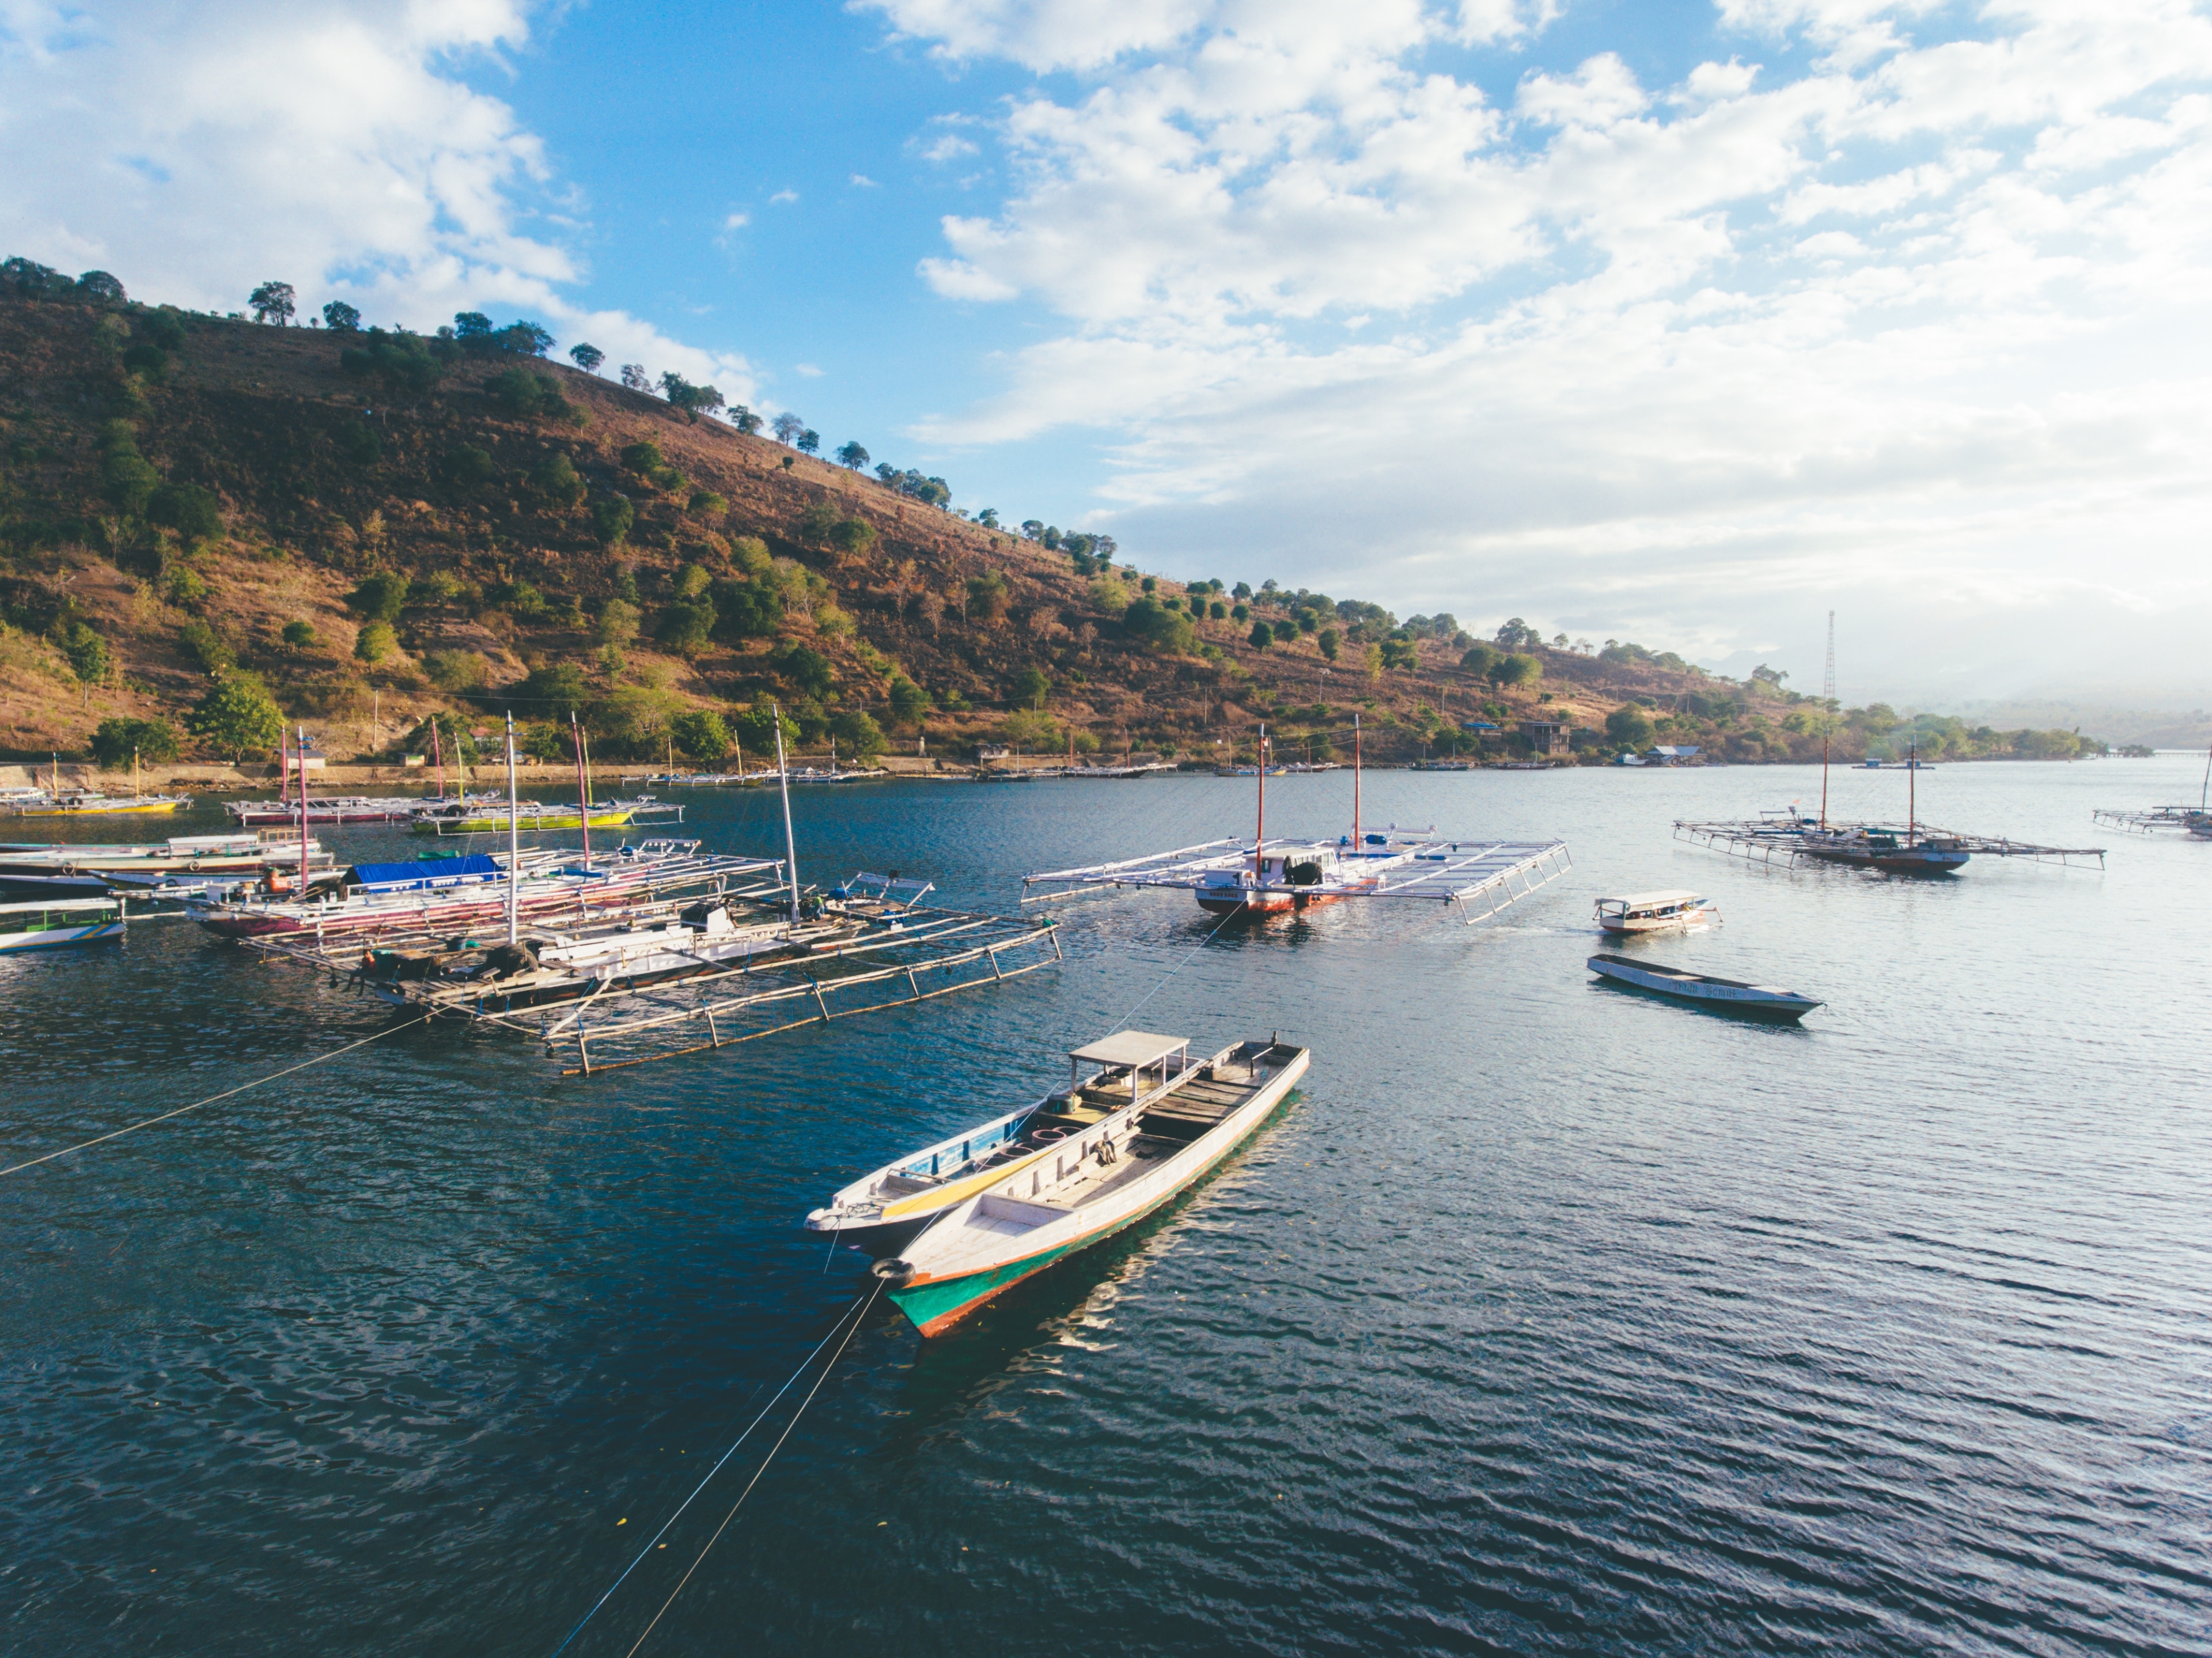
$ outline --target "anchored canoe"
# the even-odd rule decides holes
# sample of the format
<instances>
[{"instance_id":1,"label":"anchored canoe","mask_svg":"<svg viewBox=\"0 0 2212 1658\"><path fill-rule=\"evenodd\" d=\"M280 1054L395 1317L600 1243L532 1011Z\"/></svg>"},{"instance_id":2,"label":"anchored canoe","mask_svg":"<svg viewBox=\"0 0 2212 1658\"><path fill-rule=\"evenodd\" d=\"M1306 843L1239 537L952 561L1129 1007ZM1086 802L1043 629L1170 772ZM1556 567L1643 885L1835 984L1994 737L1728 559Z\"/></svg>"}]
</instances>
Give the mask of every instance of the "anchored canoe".
<instances>
[{"instance_id":1,"label":"anchored canoe","mask_svg":"<svg viewBox=\"0 0 2212 1658\"><path fill-rule=\"evenodd\" d=\"M878 1261L873 1269L890 1297L925 1337L941 1333L988 1300L1059 1261L1133 1224L1194 1184L1262 1124L1309 1067L1309 1049L1270 1040L1235 1044L1205 1062L1164 1099L1115 1112L945 1211L896 1257ZM1181 1039L1152 1037L1175 1046L1148 1056L1158 1064L1184 1045Z\"/></svg>"},{"instance_id":2,"label":"anchored canoe","mask_svg":"<svg viewBox=\"0 0 2212 1658\"><path fill-rule=\"evenodd\" d=\"M1724 1012L1755 1017L1795 1022L1824 1003L1793 991L1689 972L1602 952L1588 958L1588 969L1613 982Z\"/></svg>"}]
</instances>

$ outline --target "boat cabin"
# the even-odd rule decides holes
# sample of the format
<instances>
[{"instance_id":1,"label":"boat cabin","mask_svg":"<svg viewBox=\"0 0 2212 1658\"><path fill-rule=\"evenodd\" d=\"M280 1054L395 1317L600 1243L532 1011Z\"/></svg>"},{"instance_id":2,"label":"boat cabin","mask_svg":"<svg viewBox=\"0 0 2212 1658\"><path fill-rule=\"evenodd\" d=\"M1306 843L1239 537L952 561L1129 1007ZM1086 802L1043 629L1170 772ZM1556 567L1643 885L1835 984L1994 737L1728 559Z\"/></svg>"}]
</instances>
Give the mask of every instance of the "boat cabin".
<instances>
[{"instance_id":1,"label":"boat cabin","mask_svg":"<svg viewBox=\"0 0 2212 1658\"><path fill-rule=\"evenodd\" d=\"M1618 933L1668 930L1712 920L1708 901L1702 896L1688 890L1668 890L1598 899L1595 903L1595 917L1601 930Z\"/></svg>"}]
</instances>

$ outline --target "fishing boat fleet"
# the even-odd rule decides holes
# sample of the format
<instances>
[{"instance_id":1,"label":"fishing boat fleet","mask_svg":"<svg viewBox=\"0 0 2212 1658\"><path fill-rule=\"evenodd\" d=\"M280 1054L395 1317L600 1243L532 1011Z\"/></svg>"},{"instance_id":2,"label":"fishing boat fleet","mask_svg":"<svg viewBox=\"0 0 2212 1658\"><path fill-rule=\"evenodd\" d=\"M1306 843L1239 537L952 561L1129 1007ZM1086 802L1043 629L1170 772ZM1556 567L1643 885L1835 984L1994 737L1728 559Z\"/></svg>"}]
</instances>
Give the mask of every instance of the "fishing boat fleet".
<instances>
[{"instance_id":1,"label":"fishing boat fleet","mask_svg":"<svg viewBox=\"0 0 2212 1658\"><path fill-rule=\"evenodd\" d=\"M579 792L572 803L524 802L516 786L510 723L507 794L439 793L428 800L307 795L232 806L240 833L114 847L1 846L0 953L123 936L122 891L188 890L185 913L206 929L276 961L300 962L406 1014L469 1019L575 1054L574 1075L700 1051L1007 981L1061 959L1056 920L928 907L927 879L862 872L825 889L799 879L789 789L811 780L779 754L772 777L783 796L782 857L708 853L698 840L662 836L592 851L591 835L667 812L652 794L594 800L578 738ZM852 1177L803 1218L808 1235L866 1256L876 1287L925 1337L941 1334L1018 1284L1129 1229L1191 1191L1264 1126L1310 1071L1311 1051L1277 1032L1194 1054L1190 1037L1126 1028L1068 1051L1066 1084ZM1254 780L1253 833L1023 876L1019 908L1151 890L1173 894L1213 925L1265 925L1331 906L1426 902L1477 922L1540 890L1572 869L1563 841L1498 837L1365 820L1360 733L1354 720L1346 830L1332 837L1270 835L1266 809L1269 780L1328 766L1278 765L1263 726L1255 764L1224 770ZM1823 1002L1782 984L1705 974L1631 951L1719 926L1718 906L1697 890L1668 887L1595 898L1593 928L1613 945L1585 963L1597 987L1735 1017L1796 1026ZM1911 780L1903 825L1831 822L1824 769L1820 812L1776 811L1744 823L1677 823L1677 836L1779 861L1811 861L1887 874L1948 875L1978 854L2102 858L2099 848L2036 848L1925 829ZM429 836L503 835L504 847L341 865L312 837L316 824L397 823ZM526 832L581 830L580 850L525 847ZM668 786L716 780L671 774L643 780Z\"/></svg>"}]
</instances>

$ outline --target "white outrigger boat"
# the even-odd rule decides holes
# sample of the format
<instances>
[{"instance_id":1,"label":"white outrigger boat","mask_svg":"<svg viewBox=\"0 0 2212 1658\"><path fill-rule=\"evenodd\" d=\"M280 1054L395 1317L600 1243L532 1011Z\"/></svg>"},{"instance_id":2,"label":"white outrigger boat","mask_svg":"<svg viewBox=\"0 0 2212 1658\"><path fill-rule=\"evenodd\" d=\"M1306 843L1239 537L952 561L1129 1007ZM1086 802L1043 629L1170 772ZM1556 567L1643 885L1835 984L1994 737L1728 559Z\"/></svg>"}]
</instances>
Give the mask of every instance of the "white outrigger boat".
<instances>
[{"instance_id":1,"label":"white outrigger boat","mask_svg":"<svg viewBox=\"0 0 2212 1658\"><path fill-rule=\"evenodd\" d=\"M1016 1138L1000 1142L997 1164L939 1181L948 1199L896 1256L878 1260L872 1268L889 1296L925 1337L939 1333L997 1295L1073 1254L1124 1230L1190 1187L1260 1127L1309 1068L1309 1049L1270 1040L1236 1043L1202 1062L1189 1060L1188 1039L1127 1030L1074 1051L1071 1062L1103 1065L1103 1078L1030 1107ZM911 1181L911 1159L890 1171ZM1132 1097L1123 1104L1119 1088L1126 1077Z\"/></svg>"},{"instance_id":2,"label":"white outrigger boat","mask_svg":"<svg viewBox=\"0 0 2212 1658\"><path fill-rule=\"evenodd\" d=\"M1717 924L1721 918L1711 901L1687 890L1669 890L1613 897L1601 897L1595 901L1595 919L1601 932L1617 936L1635 936L1649 933L1683 930Z\"/></svg>"},{"instance_id":3,"label":"white outrigger boat","mask_svg":"<svg viewBox=\"0 0 2212 1658\"><path fill-rule=\"evenodd\" d=\"M1135 1108L1170 1091L1189 1075L1180 1050L1136 1065L1100 1057L1105 1042L1071 1052L1069 1086L878 1169L835 1193L829 1205L808 1214L806 1230L834 1236L846 1246L878 1256L893 1253L951 1206L1044 1154L1071 1133L1091 1130L1110 1115ZM1146 1043L1169 1041L1127 1031L1107 1043L1144 1036ZM1081 1074L1086 1063L1099 1067L1087 1078ZM1159 1072L1147 1087L1147 1076L1156 1064Z\"/></svg>"},{"instance_id":4,"label":"white outrigger boat","mask_svg":"<svg viewBox=\"0 0 2212 1658\"><path fill-rule=\"evenodd\" d=\"M1602 952L1588 958L1588 970L1612 982L1731 1014L1795 1023L1824 1003L1791 990L1699 974Z\"/></svg>"},{"instance_id":5,"label":"white outrigger boat","mask_svg":"<svg viewBox=\"0 0 2212 1658\"><path fill-rule=\"evenodd\" d=\"M1216 915L1262 917L1289 914L1349 899L1419 900L1459 906L1469 924L1484 920L1571 868L1564 841L1516 841L1440 835L1434 829L1366 830L1362 823L1358 732L1356 725L1352 832L1333 841L1265 836L1265 773L1258 781L1258 817L1253 839L1231 837L1138 858L1024 876L1024 890L1042 886L1054 894L1129 888L1189 890L1201 909ZM1025 895L1024 904L1042 900Z\"/></svg>"},{"instance_id":6,"label":"white outrigger boat","mask_svg":"<svg viewBox=\"0 0 2212 1658\"><path fill-rule=\"evenodd\" d=\"M127 926L120 900L113 898L60 899L0 906L0 953L15 953L34 950L122 938Z\"/></svg>"}]
</instances>

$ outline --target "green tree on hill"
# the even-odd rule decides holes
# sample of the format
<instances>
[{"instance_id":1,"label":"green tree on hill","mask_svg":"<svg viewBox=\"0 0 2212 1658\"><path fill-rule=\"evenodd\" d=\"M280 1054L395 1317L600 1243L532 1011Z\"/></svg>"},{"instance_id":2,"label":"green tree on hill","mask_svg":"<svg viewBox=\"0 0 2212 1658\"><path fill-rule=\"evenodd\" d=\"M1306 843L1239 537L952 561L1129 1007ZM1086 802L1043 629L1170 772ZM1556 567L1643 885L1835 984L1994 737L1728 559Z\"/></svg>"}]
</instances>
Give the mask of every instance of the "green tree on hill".
<instances>
[{"instance_id":1,"label":"green tree on hill","mask_svg":"<svg viewBox=\"0 0 2212 1658\"><path fill-rule=\"evenodd\" d=\"M345 598L348 607L368 620L388 623L398 621L407 605L411 583L407 576L396 571L379 571L363 579Z\"/></svg>"},{"instance_id":2,"label":"green tree on hill","mask_svg":"<svg viewBox=\"0 0 2212 1658\"><path fill-rule=\"evenodd\" d=\"M170 527L187 540L218 538L224 534L224 519L216 496L209 489L192 484L166 484L152 492L146 512L153 522Z\"/></svg>"},{"instance_id":3,"label":"green tree on hill","mask_svg":"<svg viewBox=\"0 0 2212 1658\"><path fill-rule=\"evenodd\" d=\"M360 324L360 313L356 307L342 301L331 301L320 308L325 326L332 332L350 333L358 331Z\"/></svg>"},{"instance_id":4,"label":"green tree on hill","mask_svg":"<svg viewBox=\"0 0 2212 1658\"><path fill-rule=\"evenodd\" d=\"M888 689L890 712L894 720L900 725L911 725L921 720L930 709L931 701L927 692L904 675L893 677Z\"/></svg>"},{"instance_id":5,"label":"green tree on hill","mask_svg":"<svg viewBox=\"0 0 2212 1658\"><path fill-rule=\"evenodd\" d=\"M1614 709L1606 716L1605 729L1609 739L1622 748L1640 750L1650 744L1655 733L1653 724L1643 709L1632 704Z\"/></svg>"},{"instance_id":6,"label":"green tree on hill","mask_svg":"<svg viewBox=\"0 0 2212 1658\"><path fill-rule=\"evenodd\" d=\"M141 762L155 763L175 760L179 751L179 736L166 719L146 720L126 717L113 717L102 720L93 734L90 745L94 757L101 766L113 769L131 762L135 754Z\"/></svg>"},{"instance_id":7,"label":"green tree on hill","mask_svg":"<svg viewBox=\"0 0 2212 1658\"><path fill-rule=\"evenodd\" d=\"M61 640L61 647L78 680L88 685L106 683L112 666L112 659L103 637L85 623L80 622L71 624Z\"/></svg>"},{"instance_id":8,"label":"green tree on hill","mask_svg":"<svg viewBox=\"0 0 2212 1658\"><path fill-rule=\"evenodd\" d=\"M248 301L257 323L283 325L289 324L295 313L295 291L290 283L273 281L265 281L252 291Z\"/></svg>"},{"instance_id":9,"label":"green tree on hill","mask_svg":"<svg viewBox=\"0 0 2212 1658\"><path fill-rule=\"evenodd\" d=\"M598 348L587 343L580 343L571 349L569 355L573 361L586 373L596 374L605 360L605 354Z\"/></svg>"},{"instance_id":10,"label":"green tree on hill","mask_svg":"<svg viewBox=\"0 0 2212 1658\"><path fill-rule=\"evenodd\" d=\"M889 744L877 721L867 713L859 710L844 710L834 715L830 722L830 734L836 739L842 757L865 760L882 753Z\"/></svg>"},{"instance_id":11,"label":"green tree on hill","mask_svg":"<svg viewBox=\"0 0 2212 1658\"><path fill-rule=\"evenodd\" d=\"M757 756L773 756L778 721L770 700L763 694L736 720L734 734L738 741ZM798 725L787 715L781 721L786 747L798 741L799 734Z\"/></svg>"},{"instance_id":12,"label":"green tree on hill","mask_svg":"<svg viewBox=\"0 0 2212 1658\"><path fill-rule=\"evenodd\" d=\"M1033 709L1042 710L1053 686L1050 678L1035 665L1024 667L1016 677L1012 687L1013 695L1017 701Z\"/></svg>"},{"instance_id":13,"label":"green tree on hill","mask_svg":"<svg viewBox=\"0 0 2212 1658\"><path fill-rule=\"evenodd\" d=\"M731 735L726 722L717 712L696 710L677 714L670 721L670 732L676 749L696 761L713 762L722 760L731 748Z\"/></svg>"},{"instance_id":14,"label":"green tree on hill","mask_svg":"<svg viewBox=\"0 0 2212 1658\"><path fill-rule=\"evenodd\" d=\"M635 508L628 497L610 494L594 497L592 502L592 515L595 531L603 544L610 547L619 546L626 541L635 519Z\"/></svg>"},{"instance_id":15,"label":"green tree on hill","mask_svg":"<svg viewBox=\"0 0 2212 1658\"><path fill-rule=\"evenodd\" d=\"M288 647L296 652L312 648L317 641L317 632L313 623L302 618L286 623L282 629L281 637Z\"/></svg>"},{"instance_id":16,"label":"green tree on hill","mask_svg":"<svg viewBox=\"0 0 2212 1658\"><path fill-rule=\"evenodd\" d=\"M274 749L283 729L283 714L256 676L234 670L222 675L187 720L189 727L218 752L229 755L234 764L246 753Z\"/></svg>"},{"instance_id":17,"label":"green tree on hill","mask_svg":"<svg viewBox=\"0 0 2212 1658\"><path fill-rule=\"evenodd\" d=\"M357 659L372 665L390 657L397 648L396 634L390 623L373 621L363 625L358 631L353 653Z\"/></svg>"}]
</instances>

